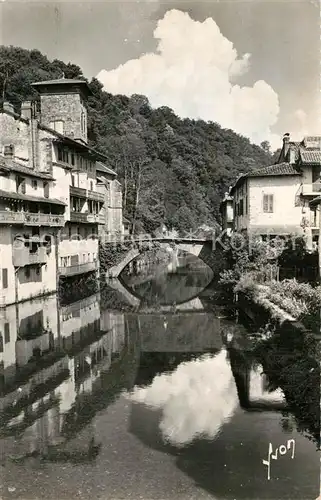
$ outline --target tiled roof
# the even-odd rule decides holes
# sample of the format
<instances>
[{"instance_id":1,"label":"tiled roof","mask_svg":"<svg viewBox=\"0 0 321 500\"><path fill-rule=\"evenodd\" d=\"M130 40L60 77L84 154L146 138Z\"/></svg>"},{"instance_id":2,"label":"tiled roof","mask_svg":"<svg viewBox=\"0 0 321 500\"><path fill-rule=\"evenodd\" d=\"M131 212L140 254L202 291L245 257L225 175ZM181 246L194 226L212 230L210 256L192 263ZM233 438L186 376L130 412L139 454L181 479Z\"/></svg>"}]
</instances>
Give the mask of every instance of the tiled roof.
<instances>
[{"instance_id":1,"label":"tiled roof","mask_svg":"<svg viewBox=\"0 0 321 500\"><path fill-rule=\"evenodd\" d=\"M265 167L252 171L245 175L245 177L258 177L272 176L295 175L300 175L300 174L291 164L284 162L282 163L276 164Z\"/></svg>"},{"instance_id":2,"label":"tiled roof","mask_svg":"<svg viewBox=\"0 0 321 500\"><path fill-rule=\"evenodd\" d=\"M80 83L88 85L86 81L85 80L77 79L59 78L61 79L56 79L45 81L41 81L32 83L33 86L46 85L66 84L78 84Z\"/></svg>"},{"instance_id":3,"label":"tiled roof","mask_svg":"<svg viewBox=\"0 0 321 500\"><path fill-rule=\"evenodd\" d=\"M260 168L246 174L240 175L229 193L233 195L235 188L242 184L246 178L277 176L297 176L301 175L291 164L285 162L276 164Z\"/></svg>"},{"instance_id":4,"label":"tiled roof","mask_svg":"<svg viewBox=\"0 0 321 500\"><path fill-rule=\"evenodd\" d=\"M102 172L107 173L111 175L117 176L117 173L108 167L104 164L100 162L96 162L96 170Z\"/></svg>"},{"instance_id":5,"label":"tiled roof","mask_svg":"<svg viewBox=\"0 0 321 500\"><path fill-rule=\"evenodd\" d=\"M67 204L60 200L54 198L50 198L38 197L27 195L21 193L9 192L2 190L0 190L0 198L13 199L21 200L24 201L39 202L53 204L65 206Z\"/></svg>"},{"instance_id":6,"label":"tiled roof","mask_svg":"<svg viewBox=\"0 0 321 500\"><path fill-rule=\"evenodd\" d=\"M49 174L44 172L40 172L30 169L30 168L20 164L13 160L4 157L0 157L0 170L10 171L17 172L41 179L54 180L52 176Z\"/></svg>"},{"instance_id":7,"label":"tiled roof","mask_svg":"<svg viewBox=\"0 0 321 500\"><path fill-rule=\"evenodd\" d=\"M321 162L321 150L311 150L300 148L300 158L302 163L307 164L320 164Z\"/></svg>"}]
</instances>

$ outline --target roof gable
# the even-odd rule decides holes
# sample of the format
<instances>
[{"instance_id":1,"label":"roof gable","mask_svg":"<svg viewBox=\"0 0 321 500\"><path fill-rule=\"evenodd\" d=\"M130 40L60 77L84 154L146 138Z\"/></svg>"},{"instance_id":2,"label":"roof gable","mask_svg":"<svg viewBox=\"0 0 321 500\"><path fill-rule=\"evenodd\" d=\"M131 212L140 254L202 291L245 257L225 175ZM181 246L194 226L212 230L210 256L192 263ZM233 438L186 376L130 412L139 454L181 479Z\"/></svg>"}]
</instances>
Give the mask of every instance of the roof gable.
<instances>
[{"instance_id":1,"label":"roof gable","mask_svg":"<svg viewBox=\"0 0 321 500\"><path fill-rule=\"evenodd\" d=\"M299 171L289 163L285 162L280 163L257 169L245 175L248 177L254 177L277 176L285 176L291 175L289 176L295 175L293 176L301 175Z\"/></svg>"},{"instance_id":2,"label":"roof gable","mask_svg":"<svg viewBox=\"0 0 321 500\"><path fill-rule=\"evenodd\" d=\"M300 148L300 163L305 164L321 164L321 150L312 150Z\"/></svg>"}]
</instances>

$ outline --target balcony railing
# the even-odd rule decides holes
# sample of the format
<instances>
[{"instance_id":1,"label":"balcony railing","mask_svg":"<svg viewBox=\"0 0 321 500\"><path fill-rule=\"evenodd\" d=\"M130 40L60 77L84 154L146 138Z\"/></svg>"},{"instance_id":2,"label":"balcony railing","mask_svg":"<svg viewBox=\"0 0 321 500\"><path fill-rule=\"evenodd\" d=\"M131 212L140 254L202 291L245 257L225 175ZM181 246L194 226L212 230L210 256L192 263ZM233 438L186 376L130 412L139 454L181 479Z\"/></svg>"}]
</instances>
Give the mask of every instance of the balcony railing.
<instances>
[{"instance_id":1,"label":"balcony railing","mask_svg":"<svg viewBox=\"0 0 321 500\"><path fill-rule=\"evenodd\" d=\"M303 184L302 187L302 195L305 196L317 196L315 195L319 192L321 192L321 181L320 181L309 184Z\"/></svg>"},{"instance_id":2,"label":"balcony railing","mask_svg":"<svg viewBox=\"0 0 321 500\"><path fill-rule=\"evenodd\" d=\"M102 222L102 216L97 214L84 213L78 212L72 212L71 210L70 215L70 221L72 222L89 223L104 223L104 221Z\"/></svg>"},{"instance_id":3,"label":"balcony railing","mask_svg":"<svg viewBox=\"0 0 321 500\"><path fill-rule=\"evenodd\" d=\"M20 212L8 211L0 211L0 223L5 224L17 224L46 226L50 226L59 227L64 226L65 222L64 215L57 215L37 213Z\"/></svg>"},{"instance_id":4,"label":"balcony railing","mask_svg":"<svg viewBox=\"0 0 321 500\"><path fill-rule=\"evenodd\" d=\"M88 190L88 199L90 199L96 201L104 202L104 194L100 193L100 192Z\"/></svg>"},{"instance_id":5,"label":"balcony railing","mask_svg":"<svg viewBox=\"0 0 321 500\"><path fill-rule=\"evenodd\" d=\"M102 193L91 190L86 189L74 186L70 186L70 195L93 200L98 201L104 202L104 196Z\"/></svg>"},{"instance_id":6,"label":"balcony railing","mask_svg":"<svg viewBox=\"0 0 321 500\"><path fill-rule=\"evenodd\" d=\"M90 262L86 263L74 265L62 267L59 267L59 274L62 276L71 276L81 274L83 274L94 271L98 268L98 263L96 262Z\"/></svg>"},{"instance_id":7,"label":"balcony railing","mask_svg":"<svg viewBox=\"0 0 321 500\"><path fill-rule=\"evenodd\" d=\"M28 248L16 248L13 246L12 254L13 258L13 263L14 267L23 267L28 265L39 264L45 264L47 261L47 255L46 248L40 246L35 253L30 253Z\"/></svg>"}]
</instances>

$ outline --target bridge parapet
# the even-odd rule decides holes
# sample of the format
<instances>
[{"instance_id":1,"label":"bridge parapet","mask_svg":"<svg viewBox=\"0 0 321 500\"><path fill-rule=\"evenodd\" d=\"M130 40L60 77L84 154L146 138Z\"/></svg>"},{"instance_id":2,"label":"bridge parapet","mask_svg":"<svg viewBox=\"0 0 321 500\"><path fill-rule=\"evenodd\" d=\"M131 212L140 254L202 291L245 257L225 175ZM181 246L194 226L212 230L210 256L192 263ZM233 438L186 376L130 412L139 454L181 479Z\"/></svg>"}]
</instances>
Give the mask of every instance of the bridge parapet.
<instances>
[{"instance_id":1,"label":"bridge parapet","mask_svg":"<svg viewBox=\"0 0 321 500\"><path fill-rule=\"evenodd\" d=\"M206 239L170 237L152 237L148 235L138 235L130 238L121 242L117 241L100 242L100 250L101 270L108 276L112 278L118 277L126 266L138 256L148 250L157 250L157 248L167 249L172 246L176 249L193 255L199 258L213 270L214 274L221 272L224 268L224 261L222 251L214 247L212 239Z\"/></svg>"}]
</instances>

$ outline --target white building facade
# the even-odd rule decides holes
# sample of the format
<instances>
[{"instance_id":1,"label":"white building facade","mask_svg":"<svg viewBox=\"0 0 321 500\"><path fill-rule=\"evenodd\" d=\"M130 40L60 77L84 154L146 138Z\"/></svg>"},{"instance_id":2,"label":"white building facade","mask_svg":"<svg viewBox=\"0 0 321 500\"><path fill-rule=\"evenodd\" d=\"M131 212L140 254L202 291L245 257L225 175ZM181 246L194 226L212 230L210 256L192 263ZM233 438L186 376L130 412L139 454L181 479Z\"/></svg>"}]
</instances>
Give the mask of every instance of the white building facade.
<instances>
[{"instance_id":1,"label":"white building facade","mask_svg":"<svg viewBox=\"0 0 321 500\"><path fill-rule=\"evenodd\" d=\"M0 299L2 306L57 291L58 279L91 272L99 273L98 250L98 236L103 225L111 230L118 225L121 233L122 224L121 189L118 185L119 197L106 208L106 201L113 198L108 192L112 184L118 183L115 172L112 173L112 182L106 185L104 193L97 178L96 166L98 162L103 167L107 157L87 146L87 100L90 90L86 81L63 79L34 83L40 95L40 107L30 101L22 103L20 116L16 114L12 105L5 102L0 117ZM112 223L114 206L118 215L117 221Z\"/></svg>"}]
</instances>

